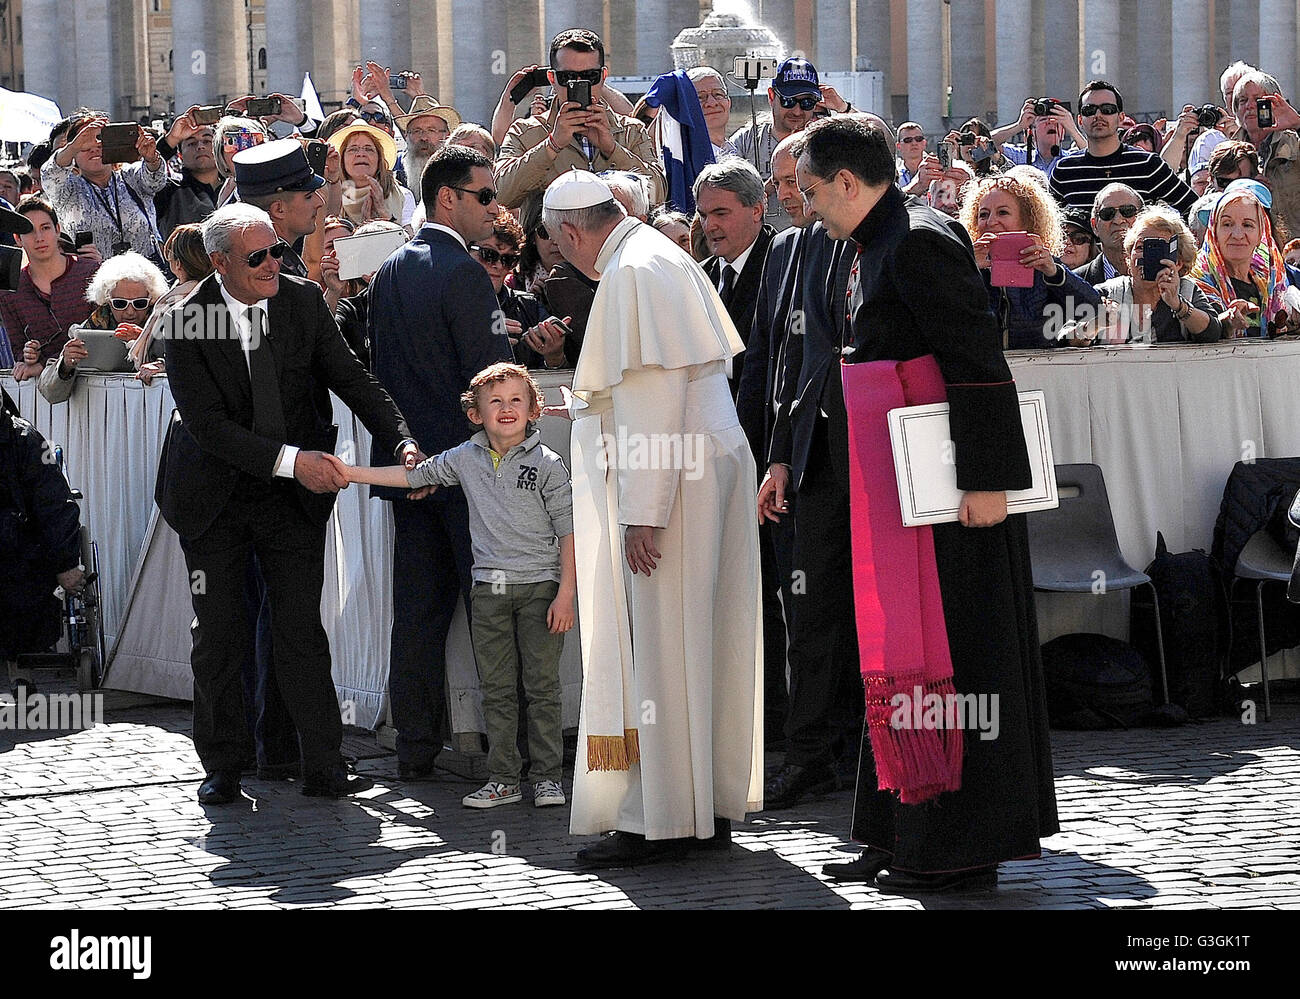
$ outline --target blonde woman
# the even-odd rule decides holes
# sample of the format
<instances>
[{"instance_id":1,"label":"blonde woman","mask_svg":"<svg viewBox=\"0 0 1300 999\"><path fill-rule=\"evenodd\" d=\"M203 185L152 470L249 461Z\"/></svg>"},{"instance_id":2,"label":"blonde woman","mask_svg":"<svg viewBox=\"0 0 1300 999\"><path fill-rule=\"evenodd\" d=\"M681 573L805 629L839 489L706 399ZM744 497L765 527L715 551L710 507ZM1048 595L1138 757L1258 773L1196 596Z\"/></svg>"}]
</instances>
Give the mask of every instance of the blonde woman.
<instances>
[{"instance_id":1,"label":"blonde woman","mask_svg":"<svg viewBox=\"0 0 1300 999\"><path fill-rule=\"evenodd\" d=\"M397 182L393 174L397 153L394 141L387 133L363 121L355 121L331 135L328 141L339 150L343 173L342 192L344 214L356 225L377 220L395 221L404 226L409 224L415 211L415 199L411 192Z\"/></svg>"},{"instance_id":2,"label":"blonde woman","mask_svg":"<svg viewBox=\"0 0 1300 999\"><path fill-rule=\"evenodd\" d=\"M1063 264L1060 257L1065 241L1060 213L1049 193L1036 183L1005 175L986 178L968 185L960 217L972 240L976 262L984 279L990 306L1002 332L1004 349L1050 348L1057 345L1057 337L1064 327L1077 319L1095 315L1101 299L1095 289ZM996 242L1006 237L1025 243L1014 263L1032 272L1032 284L1027 287L1011 287L993 284L992 261L997 255Z\"/></svg>"}]
</instances>

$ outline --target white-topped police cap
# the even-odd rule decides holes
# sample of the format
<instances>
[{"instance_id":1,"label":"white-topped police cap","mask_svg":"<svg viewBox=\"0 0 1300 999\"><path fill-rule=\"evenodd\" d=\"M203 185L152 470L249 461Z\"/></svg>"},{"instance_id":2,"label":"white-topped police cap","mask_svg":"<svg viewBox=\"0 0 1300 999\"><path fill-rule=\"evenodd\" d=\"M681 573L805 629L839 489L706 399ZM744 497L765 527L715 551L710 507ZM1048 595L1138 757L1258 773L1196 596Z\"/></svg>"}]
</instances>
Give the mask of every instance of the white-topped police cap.
<instances>
[{"instance_id":1,"label":"white-topped police cap","mask_svg":"<svg viewBox=\"0 0 1300 999\"><path fill-rule=\"evenodd\" d=\"M555 210L568 210L588 208L615 200L613 192L606 182L593 173L574 168L560 176L549 185L544 195L543 208Z\"/></svg>"}]
</instances>

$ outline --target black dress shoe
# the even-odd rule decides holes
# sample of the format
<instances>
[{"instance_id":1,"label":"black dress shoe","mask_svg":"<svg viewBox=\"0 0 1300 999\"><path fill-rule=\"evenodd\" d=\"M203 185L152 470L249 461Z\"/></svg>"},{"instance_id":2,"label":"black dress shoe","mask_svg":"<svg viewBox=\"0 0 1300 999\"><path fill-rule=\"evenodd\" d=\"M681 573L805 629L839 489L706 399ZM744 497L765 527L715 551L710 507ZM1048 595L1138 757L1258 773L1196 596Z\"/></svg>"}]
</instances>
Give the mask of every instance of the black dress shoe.
<instances>
[{"instance_id":1,"label":"black dress shoe","mask_svg":"<svg viewBox=\"0 0 1300 999\"><path fill-rule=\"evenodd\" d=\"M679 844L686 851L728 851L731 845L731 820L715 816L714 823L714 832L713 836L703 839L692 837L669 841Z\"/></svg>"},{"instance_id":2,"label":"black dress shoe","mask_svg":"<svg viewBox=\"0 0 1300 999\"><path fill-rule=\"evenodd\" d=\"M630 867L657 862L679 856L683 851L679 840L648 840L642 835L619 831L615 831L594 845L580 850L576 856L578 866L589 869L600 869Z\"/></svg>"},{"instance_id":3,"label":"black dress shoe","mask_svg":"<svg viewBox=\"0 0 1300 999\"><path fill-rule=\"evenodd\" d=\"M421 765L398 763L398 780L405 782L417 782L433 780L435 775L435 764Z\"/></svg>"},{"instance_id":4,"label":"black dress shoe","mask_svg":"<svg viewBox=\"0 0 1300 999\"><path fill-rule=\"evenodd\" d=\"M241 798L240 776L236 773L217 771L207 775L199 788L197 797L199 802L206 805L228 804L237 801Z\"/></svg>"},{"instance_id":5,"label":"black dress shoe","mask_svg":"<svg viewBox=\"0 0 1300 999\"><path fill-rule=\"evenodd\" d=\"M810 768L787 764L775 775L766 781L764 788L764 810L778 810L790 808L806 797L821 795L836 790L837 784L834 773L828 768Z\"/></svg>"},{"instance_id":6,"label":"black dress shoe","mask_svg":"<svg viewBox=\"0 0 1300 999\"><path fill-rule=\"evenodd\" d=\"M924 873L893 871L885 871L876 876L876 885L879 890L886 893L908 895L917 895L991 890L998 885L997 865L959 871L936 873Z\"/></svg>"},{"instance_id":7,"label":"black dress shoe","mask_svg":"<svg viewBox=\"0 0 1300 999\"><path fill-rule=\"evenodd\" d=\"M256 775L258 779L268 781L287 781L299 778L301 774L301 765L297 762L287 763L258 765L256 769Z\"/></svg>"},{"instance_id":8,"label":"black dress shoe","mask_svg":"<svg viewBox=\"0 0 1300 999\"><path fill-rule=\"evenodd\" d=\"M373 780L362 776L350 775L342 767L329 774L304 777L302 795L314 797L341 798L371 789L374 785Z\"/></svg>"},{"instance_id":9,"label":"black dress shoe","mask_svg":"<svg viewBox=\"0 0 1300 999\"><path fill-rule=\"evenodd\" d=\"M881 871L887 867L893 855L874 848L866 850L856 858L850 861L832 862L823 865L822 875L832 880L851 882L874 882Z\"/></svg>"}]
</instances>

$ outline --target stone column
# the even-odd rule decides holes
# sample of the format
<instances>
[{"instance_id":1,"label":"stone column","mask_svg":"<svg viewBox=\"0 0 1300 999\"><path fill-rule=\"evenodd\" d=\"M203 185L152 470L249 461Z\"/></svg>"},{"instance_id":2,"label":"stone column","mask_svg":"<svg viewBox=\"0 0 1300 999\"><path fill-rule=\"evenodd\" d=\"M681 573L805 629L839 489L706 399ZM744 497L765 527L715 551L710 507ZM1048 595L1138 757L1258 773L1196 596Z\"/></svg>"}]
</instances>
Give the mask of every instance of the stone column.
<instances>
[{"instance_id":1,"label":"stone column","mask_svg":"<svg viewBox=\"0 0 1300 999\"><path fill-rule=\"evenodd\" d=\"M880 111L887 114L891 89L891 57L892 35L891 5L889 0L857 0L857 51L859 64L865 59L870 69L884 73L883 97L885 105Z\"/></svg>"},{"instance_id":2,"label":"stone column","mask_svg":"<svg viewBox=\"0 0 1300 999\"><path fill-rule=\"evenodd\" d=\"M494 63L504 62L507 42L507 31L504 19L483 17L483 7L477 0L453 0L454 105L465 121L489 123L508 73L504 77L494 73Z\"/></svg>"},{"instance_id":3,"label":"stone column","mask_svg":"<svg viewBox=\"0 0 1300 999\"><path fill-rule=\"evenodd\" d=\"M408 5L410 29L410 69L420 74L426 92L440 99L439 62L440 51L436 0L412 0Z\"/></svg>"},{"instance_id":4,"label":"stone column","mask_svg":"<svg viewBox=\"0 0 1300 999\"><path fill-rule=\"evenodd\" d=\"M1098 78L1110 79L1120 85L1118 77L1122 75L1120 28L1120 5L1118 0L1084 0L1084 32L1081 75L1085 81Z\"/></svg>"},{"instance_id":5,"label":"stone column","mask_svg":"<svg viewBox=\"0 0 1300 999\"><path fill-rule=\"evenodd\" d=\"M360 0L360 12L359 25L361 44L360 56L363 63L371 59L381 65L391 65L395 34L395 22L400 14L388 0ZM394 72L401 72L401 67L393 66Z\"/></svg>"},{"instance_id":6,"label":"stone column","mask_svg":"<svg viewBox=\"0 0 1300 999\"><path fill-rule=\"evenodd\" d=\"M609 0L609 12L611 25L616 27L611 37L605 39L611 76L628 76L635 75L637 66L637 36L634 27L639 6L638 0ZM546 59L550 38L546 38L542 54L542 62Z\"/></svg>"},{"instance_id":7,"label":"stone column","mask_svg":"<svg viewBox=\"0 0 1300 999\"><path fill-rule=\"evenodd\" d=\"M205 104L218 93L216 83L219 61L215 40L209 37L206 4L201 0L171 0L174 108L179 112L195 104ZM230 94L228 99L234 99L239 94Z\"/></svg>"},{"instance_id":8,"label":"stone column","mask_svg":"<svg viewBox=\"0 0 1300 999\"><path fill-rule=\"evenodd\" d=\"M72 61L65 58L66 44L60 19L60 0L27 0L24 4L23 72L26 91L54 101L66 115L77 106L69 103L63 87L61 70Z\"/></svg>"},{"instance_id":9,"label":"stone column","mask_svg":"<svg viewBox=\"0 0 1300 999\"><path fill-rule=\"evenodd\" d=\"M1207 102L1218 104L1217 77L1211 70L1209 45L1210 29L1209 10L1203 0L1172 0L1171 20L1169 41L1171 72L1172 102L1169 109L1171 119L1186 104L1200 105ZM1205 40L1199 46L1196 40Z\"/></svg>"},{"instance_id":10,"label":"stone column","mask_svg":"<svg viewBox=\"0 0 1300 999\"><path fill-rule=\"evenodd\" d=\"M1173 30L1171 5L1164 0L1137 5L1137 40L1138 52L1136 80L1137 89L1131 102L1131 110L1138 112L1150 112L1174 118L1182 105L1173 106L1172 77ZM1194 61L1196 53L1203 53L1208 42L1208 36L1196 37L1179 28L1177 36L1182 57Z\"/></svg>"},{"instance_id":11,"label":"stone column","mask_svg":"<svg viewBox=\"0 0 1300 999\"><path fill-rule=\"evenodd\" d=\"M1045 56L1044 95L1071 102L1071 107L1075 106L1080 85L1079 60L1079 0L1045 0L1044 20Z\"/></svg>"},{"instance_id":12,"label":"stone column","mask_svg":"<svg viewBox=\"0 0 1300 999\"><path fill-rule=\"evenodd\" d=\"M984 5L980 3L958 3L950 6L950 46L951 58L952 114L954 118L964 119L974 116L982 116L989 110L985 84L985 44Z\"/></svg>"},{"instance_id":13,"label":"stone column","mask_svg":"<svg viewBox=\"0 0 1300 999\"><path fill-rule=\"evenodd\" d=\"M1017 119L1026 100L1037 95L1032 92L1032 67L1031 62L1032 40L1028 28L1032 18L1031 0L997 0L996 21L997 120L999 124L1006 124Z\"/></svg>"},{"instance_id":14,"label":"stone column","mask_svg":"<svg viewBox=\"0 0 1300 999\"><path fill-rule=\"evenodd\" d=\"M1280 71L1278 66L1262 66L1260 49L1261 35L1261 10L1262 0L1217 0L1217 4L1221 6L1231 3L1229 28L1231 49L1231 61L1243 60L1250 64L1261 68L1272 75ZM1291 60L1295 59L1292 53Z\"/></svg>"},{"instance_id":15,"label":"stone column","mask_svg":"<svg viewBox=\"0 0 1300 999\"><path fill-rule=\"evenodd\" d=\"M852 32L850 0L817 0L815 11L815 31L816 47L813 61L820 73L852 70Z\"/></svg>"},{"instance_id":16,"label":"stone column","mask_svg":"<svg viewBox=\"0 0 1300 999\"><path fill-rule=\"evenodd\" d=\"M602 40L609 42L603 37L604 7L602 0L545 0L545 40L548 47L552 38L561 31L570 28L586 28L602 36ZM614 30L621 30L626 26L614 21Z\"/></svg>"},{"instance_id":17,"label":"stone column","mask_svg":"<svg viewBox=\"0 0 1300 999\"><path fill-rule=\"evenodd\" d=\"M698 26L700 21L698 0L653 0L637 4L635 29L637 53L637 75L653 77L674 70L671 46L676 37L684 28Z\"/></svg>"},{"instance_id":18,"label":"stone column","mask_svg":"<svg viewBox=\"0 0 1300 999\"><path fill-rule=\"evenodd\" d=\"M942 45L942 0L909 0L907 7L908 118L920 124L929 135L943 137L942 120L945 102Z\"/></svg>"},{"instance_id":19,"label":"stone column","mask_svg":"<svg viewBox=\"0 0 1300 999\"><path fill-rule=\"evenodd\" d=\"M1277 78L1280 84L1283 95L1290 99L1296 97L1296 58L1297 14L1295 0L1259 0L1259 64L1261 69Z\"/></svg>"},{"instance_id":20,"label":"stone column","mask_svg":"<svg viewBox=\"0 0 1300 999\"><path fill-rule=\"evenodd\" d=\"M544 65L546 61L546 53L542 48L541 36L540 7L538 0L524 0L516 5L512 5L512 15L507 22L508 60L508 73L511 74L520 67L534 63Z\"/></svg>"},{"instance_id":21,"label":"stone column","mask_svg":"<svg viewBox=\"0 0 1300 999\"><path fill-rule=\"evenodd\" d=\"M785 46L784 56L792 53L796 47L795 6L792 0L761 0L757 4L751 0L751 6L755 9L758 21L773 31Z\"/></svg>"},{"instance_id":22,"label":"stone column","mask_svg":"<svg viewBox=\"0 0 1300 999\"><path fill-rule=\"evenodd\" d=\"M312 67L312 42L309 22L310 10L291 0L265 0L265 17L267 57L267 92L279 92L297 96L301 91L303 76ZM319 92L321 83L313 76L313 80Z\"/></svg>"}]
</instances>

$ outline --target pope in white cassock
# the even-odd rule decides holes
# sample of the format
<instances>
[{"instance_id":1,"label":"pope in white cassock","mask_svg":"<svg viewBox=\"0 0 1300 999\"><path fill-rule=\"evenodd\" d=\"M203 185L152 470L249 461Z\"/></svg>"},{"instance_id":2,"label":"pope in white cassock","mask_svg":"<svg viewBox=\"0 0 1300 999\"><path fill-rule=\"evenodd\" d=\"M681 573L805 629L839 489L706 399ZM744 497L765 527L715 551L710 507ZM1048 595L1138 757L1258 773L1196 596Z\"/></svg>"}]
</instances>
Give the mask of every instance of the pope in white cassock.
<instances>
[{"instance_id":1,"label":"pope in white cassock","mask_svg":"<svg viewBox=\"0 0 1300 999\"><path fill-rule=\"evenodd\" d=\"M543 220L569 262L599 282L574 378L571 450L579 612L584 678L570 833L581 835L615 832L577 855L589 867L627 866L730 844L730 822L762 808L762 657L755 465L728 389L730 358L745 348L705 272L683 250L650 226L626 216L603 180L574 170L552 182L543 199Z\"/></svg>"}]
</instances>

